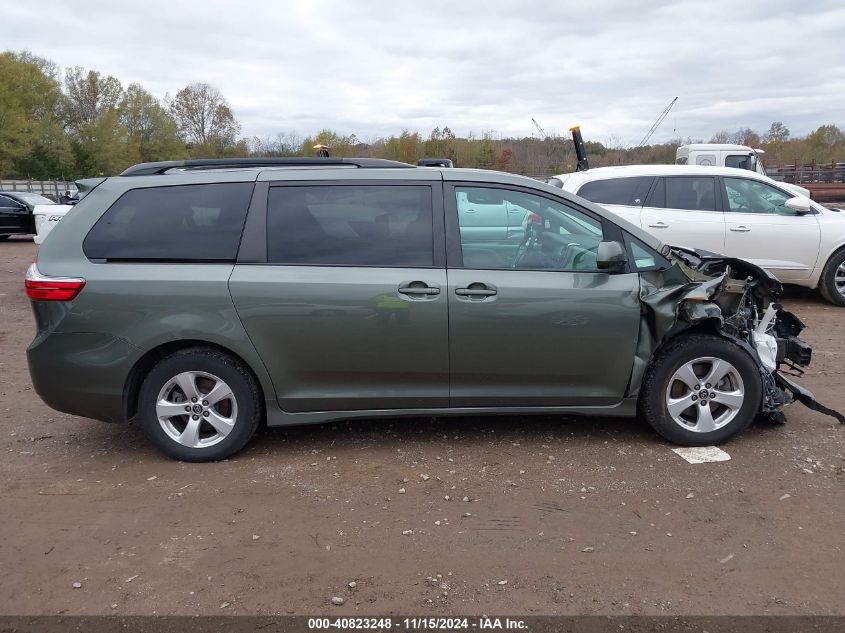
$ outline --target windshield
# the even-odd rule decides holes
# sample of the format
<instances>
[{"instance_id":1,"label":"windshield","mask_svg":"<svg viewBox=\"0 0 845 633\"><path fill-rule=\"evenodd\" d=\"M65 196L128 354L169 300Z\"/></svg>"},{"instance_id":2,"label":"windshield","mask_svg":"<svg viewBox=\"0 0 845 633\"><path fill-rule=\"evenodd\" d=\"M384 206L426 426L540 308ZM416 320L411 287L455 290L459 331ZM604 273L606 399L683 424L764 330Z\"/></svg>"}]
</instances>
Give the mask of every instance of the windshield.
<instances>
[{"instance_id":1,"label":"windshield","mask_svg":"<svg viewBox=\"0 0 845 633\"><path fill-rule=\"evenodd\" d=\"M15 196L21 200L31 205L52 205L57 203L44 196L37 194L28 192L24 193L15 192Z\"/></svg>"}]
</instances>

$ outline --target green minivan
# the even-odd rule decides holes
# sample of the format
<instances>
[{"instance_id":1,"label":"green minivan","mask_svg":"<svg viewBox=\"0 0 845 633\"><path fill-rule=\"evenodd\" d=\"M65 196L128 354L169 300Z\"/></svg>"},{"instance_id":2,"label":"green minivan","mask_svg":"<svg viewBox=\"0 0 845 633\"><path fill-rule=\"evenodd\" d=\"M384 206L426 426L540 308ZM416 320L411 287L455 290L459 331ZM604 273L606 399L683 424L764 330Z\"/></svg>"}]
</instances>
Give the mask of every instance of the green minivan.
<instances>
[{"instance_id":1,"label":"green minivan","mask_svg":"<svg viewBox=\"0 0 845 633\"><path fill-rule=\"evenodd\" d=\"M803 324L775 302L781 286L766 272L741 260L670 247L592 203L535 180L494 171L424 167L376 159L284 158L173 161L135 165L119 176L79 181L80 202L46 238L24 282L35 312L37 332L27 354L34 387L46 403L57 410L106 421L137 421L165 454L183 461L221 460L242 449L260 423L276 426L355 418L530 413L643 417L669 441L689 445L713 445L734 436L760 414L778 418L782 406L796 399L818 407L811 394L781 374L777 367L808 365L811 349L797 337ZM473 214L459 213L460 202L520 210L520 230L513 232L462 230Z\"/></svg>"}]
</instances>

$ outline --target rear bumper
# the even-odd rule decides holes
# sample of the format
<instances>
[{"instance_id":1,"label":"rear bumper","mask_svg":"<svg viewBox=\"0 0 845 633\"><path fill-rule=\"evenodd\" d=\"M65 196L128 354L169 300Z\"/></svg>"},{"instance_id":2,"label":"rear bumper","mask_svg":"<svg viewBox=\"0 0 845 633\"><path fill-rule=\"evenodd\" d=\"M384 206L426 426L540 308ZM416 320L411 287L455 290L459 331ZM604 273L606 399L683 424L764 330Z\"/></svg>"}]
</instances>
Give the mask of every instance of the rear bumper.
<instances>
[{"instance_id":1,"label":"rear bumper","mask_svg":"<svg viewBox=\"0 0 845 633\"><path fill-rule=\"evenodd\" d=\"M31 378L36 392L48 406L62 412L109 422L116 422L125 420L124 405L124 387L136 353L133 347L124 340L100 333L61 333L53 332L36 338L27 350L27 359Z\"/></svg>"}]
</instances>

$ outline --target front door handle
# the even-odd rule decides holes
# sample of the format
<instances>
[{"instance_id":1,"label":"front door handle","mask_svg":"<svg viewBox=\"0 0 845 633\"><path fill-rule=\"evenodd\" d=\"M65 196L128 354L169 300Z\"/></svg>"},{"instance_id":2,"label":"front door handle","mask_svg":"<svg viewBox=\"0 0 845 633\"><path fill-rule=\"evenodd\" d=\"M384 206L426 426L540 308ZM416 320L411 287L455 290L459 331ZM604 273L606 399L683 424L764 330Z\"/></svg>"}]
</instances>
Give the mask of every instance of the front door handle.
<instances>
[{"instance_id":1,"label":"front door handle","mask_svg":"<svg viewBox=\"0 0 845 633\"><path fill-rule=\"evenodd\" d=\"M741 226L731 227L730 230L734 232L749 232L752 230L751 229L744 225L739 225Z\"/></svg>"},{"instance_id":2,"label":"front door handle","mask_svg":"<svg viewBox=\"0 0 845 633\"><path fill-rule=\"evenodd\" d=\"M468 287L456 288L455 294L460 297L466 297L472 300L481 300L497 295L497 289L491 285L479 282L468 284Z\"/></svg>"},{"instance_id":3,"label":"front door handle","mask_svg":"<svg viewBox=\"0 0 845 633\"><path fill-rule=\"evenodd\" d=\"M660 229L664 228L668 228L668 224L665 223L661 221L656 223L647 225L651 228L656 228Z\"/></svg>"}]
</instances>

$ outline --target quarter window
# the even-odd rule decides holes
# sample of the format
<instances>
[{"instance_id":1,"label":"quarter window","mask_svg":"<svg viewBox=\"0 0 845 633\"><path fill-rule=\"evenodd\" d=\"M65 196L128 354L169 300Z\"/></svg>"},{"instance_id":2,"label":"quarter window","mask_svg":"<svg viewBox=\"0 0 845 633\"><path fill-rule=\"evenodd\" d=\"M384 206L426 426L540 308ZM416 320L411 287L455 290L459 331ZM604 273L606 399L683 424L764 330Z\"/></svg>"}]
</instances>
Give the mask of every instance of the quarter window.
<instances>
[{"instance_id":1,"label":"quarter window","mask_svg":"<svg viewBox=\"0 0 845 633\"><path fill-rule=\"evenodd\" d=\"M432 198L430 186L406 185L376 186L341 185L271 186L268 201L267 234L268 262L277 264L400 267L433 266Z\"/></svg>"},{"instance_id":2,"label":"quarter window","mask_svg":"<svg viewBox=\"0 0 845 633\"><path fill-rule=\"evenodd\" d=\"M605 204L631 206L642 206L643 201L653 181L653 177L631 177L629 178L614 178L589 182L582 186L578 192L579 196L598 204Z\"/></svg>"},{"instance_id":3,"label":"quarter window","mask_svg":"<svg viewBox=\"0 0 845 633\"><path fill-rule=\"evenodd\" d=\"M714 177L688 177L665 177L665 207L671 209L706 211L716 211L716 187Z\"/></svg>"},{"instance_id":4,"label":"quarter window","mask_svg":"<svg viewBox=\"0 0 845 633\"><path fill-rule=\"evenodd\" d=\"M241 235L254 183L216 183L211 184L183 185L133 189L122 195L102 216L87 235L83 243L83 250L88 258L116 261L200 261L205 262L232 261L236 259Z\"/></svg>"},{"instance_id":5,"label":"quarter window","mask_svg":"<svg viewBox=\"0 0 845 633\"><path fill-rule=\"evenodd\" d=\"M739 178L723 178L727 195L730 212L766 214L796 215L795 211L785 206L785 202L791 197L764 183L754 180Z\"/></svg>"},{"instance_id":6,"label":"quarter window","mask_svg":"<svg viewBox=\"0 0 845 633\"><path fill-rule=\"evenodd\" d=\"M461 245L464 267L480 269L523 269L597 272L596 258L598 245L603 239L602 223L588 214L562 203L541 196L518 191L489 187L456 187L457 205L470 204L521 208L526 211L522 227L522 239L517 241L503 237L495 240L488 236L478 237L474 232L461 230ZM465 214L458 213L459 226L463 228Z\"/></svg>"}]
</instances>

